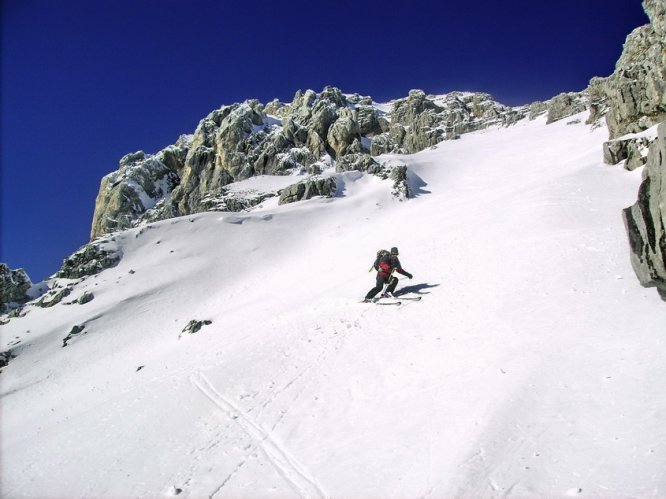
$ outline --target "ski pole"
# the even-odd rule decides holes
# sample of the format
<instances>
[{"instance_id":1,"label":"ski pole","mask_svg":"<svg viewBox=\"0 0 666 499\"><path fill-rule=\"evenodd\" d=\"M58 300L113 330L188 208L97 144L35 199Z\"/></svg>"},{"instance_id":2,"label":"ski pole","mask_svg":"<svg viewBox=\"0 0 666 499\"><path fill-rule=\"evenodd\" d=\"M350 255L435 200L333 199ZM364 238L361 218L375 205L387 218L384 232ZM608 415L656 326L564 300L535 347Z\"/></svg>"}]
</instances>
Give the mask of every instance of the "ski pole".
<instances>
[{"instance_id":1,"label":"ski pole","mask_svg":"<svg viewBox=\"0 0 666 499\"><path fill-rule=\"evenodd\" d=\"M386 290L390 284L392 279L395 272L395 269L392 269L391 273L390 273L386 283L385 284L383 288L382 293L383 295L386 291Z\"/></svg>"}]
</instances>

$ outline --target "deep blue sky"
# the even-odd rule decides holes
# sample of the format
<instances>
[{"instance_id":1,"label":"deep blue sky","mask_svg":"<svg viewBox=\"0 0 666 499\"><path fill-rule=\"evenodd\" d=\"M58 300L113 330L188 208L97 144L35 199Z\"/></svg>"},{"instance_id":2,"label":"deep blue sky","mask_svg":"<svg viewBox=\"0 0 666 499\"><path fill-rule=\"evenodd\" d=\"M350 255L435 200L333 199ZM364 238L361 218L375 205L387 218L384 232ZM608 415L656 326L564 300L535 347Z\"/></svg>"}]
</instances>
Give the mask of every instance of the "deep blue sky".
<instances>
[{"instance_id":1,"label":"deep blue sky","mask_svg":"<svg viewBox=\"0 0 666 499\"><path fill-rule=\"evenodd\" d=\"M58 270L63 259L88 240L95 199L102 176L117 169L119 158L138 149L153 153L176 141L180 134L193 132L199 120L217 107L250 98L291 101L296 90L311 88L319 92L327 83L383 101L404 96L414 87L436 94L454 90L486 91L505 104L516 105L547 99L561 92L583 90L592 76L610 75L629 31L648 22L638 0L469 1L421 0L267 1L127 0L3 0L2 5L1 261L26 269L35 283Z\"/></svg>"}]
</instances>

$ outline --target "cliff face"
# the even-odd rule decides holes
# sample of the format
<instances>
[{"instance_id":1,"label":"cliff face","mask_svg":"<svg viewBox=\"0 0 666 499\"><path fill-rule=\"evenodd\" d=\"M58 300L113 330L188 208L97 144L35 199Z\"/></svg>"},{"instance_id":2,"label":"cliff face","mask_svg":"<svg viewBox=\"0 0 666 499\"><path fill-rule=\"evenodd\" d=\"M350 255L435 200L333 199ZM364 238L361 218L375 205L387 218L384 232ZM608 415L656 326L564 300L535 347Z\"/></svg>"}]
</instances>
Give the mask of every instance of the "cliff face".
<instances>
[{"instance_id":1,"label":"cliff face","mask_svg":"<svg viewBox=\"0 0 666 499\"><path fill-rule=\"evenodd\" d=\"M586 90L579 93L563 93L550 100L512 109L496 102L488 94L461 92L432 97L419 90L412 90L407 97L385 104L377 104L369 97L345 94L335 87L326 87L320 94L311 90L297 92L290 104L275 101L265 104L252 100L221 107L202 119L193 135L183 136L173 145L154 155L139 152L125 156L116 171L103 178L97 199L91 233L92 238L150 221L212 210L238 211L250 208L270 196L278 196L282 204L316 195L335 195L335 181L329 177L336 172L358 170L394 179L394 189L404 197L410 197L405 184L398 179L405 174L377 162L376 157L385 153L415 153L448 139L493 125L508 126L521 119L546 114L548 124L586 109L590 110L589 124L595 124L604 116L610 133L603 152L605 161L614 164L624 161L626 168L631 169L647 164L638 202L624 212L636 271L643 284L663 287L666 277L664 261L664 210L666 191L664 184L663 126L657 141L656 125L666 120L666 4L661 0L643 0L643 7L651 22L635 30L628 36L613 74L606 78L593 78ZM228 185L259 175L290 175L296 173L310 176L281 190L240 195Z\"/></svg>"},{"instance_id":2,"label":"cliff face","mask_svg":"<svg viewBox=\"0 0 666 499\"><path fill-rule=\"evenodd\" d=\"M326 87L322 92L298 91L291 103L272 102L265 104L252 100L223 107L211 113L201 121L193 135L181 137L177 143L154 155L139 152L125 156L120 162L119 169L103 178L97 199L91 233L92 238L117 230L131 227L145 220L156 220L210 210L238 211L259 203L268 196L281 196L281 202L291 202L319 190L292 188L286 194L275 192L249 197L240 197L229 192L228 185L258 175L287 175L295 173L317 175L325 171L338 172L356 169L389 177L394 174L371 158L384 153L414 153L432 146L443 140L457 138L461 134L495 125L507 125L527 116L528 108L511 108L494 102L489 94L456 92L441 96L430 96L419 90L410 91L409 96L383 105L374 103L370 97L343 94L338 88ZM327 187L323 192L335 191Z\"/></svg>"},{"instance_id":3,"label":"cliff face","mask_svg":"<svg viewBox=\"0 0 666 499\"><path fill-rule=\"evenodd\" d=\"M637 202L623 212L631 249L631 258L634 269L641 283L646 286L656 286L661 296L666 299L666 93L666 4L661 0L644 0L643 6L650 19L650 24L636 29L628 37L614 74L600 83L608 99L607 121L611 140L604 146L604 156L607 162L616 163L624 160L628 168L634 168L644 163L643 180L639 190ZM645 131L659 122L657 134L652 130Z\"/></svg>"},{"instance_id":4,"label":"cliff face","mask_svg":"<svg viewBox=\"0 0 666 499\"><path fill-rule=\"evenodd\" d=\"M12 270L5 263L0 263L0 314L8 310L14 305L19 305L31 299L27 294L32 284L28 276L23 269Z\"/></svg>"},{"instance_id":5,"label":"cliff face","mask_svg":"<svg viewBox=\"0 0 666 499\"><path fill-rule=\"evenodd\" d=\"M188 137L181 137L178 142L155 155L147 155L142 151L127 155L121 159L118 170L106 176L102 179L96 202L91 232L93 238L112 231L128 228L148 210L154 207L157 202L172 191L179 183L188 150Z\"/></svg>"},{"instance_id":6,"label":"cliff face","mask_svg":"<svg viewBox=\"0 0 666 499\"><path fill-rule=\"evenodd\" d=\"M643 7L650 20L649 24L636 29L627 37L622 54L616 64L616 70L606 81L604 86L609 99L609 108L607 119L611 139L630 133L640 132L666 119L666 4L661 0L643 0Z\"/></svg>"},{"instance_id":7,"label":"cliff face","mask_svg":"<svg viewBox=\"0 0 666 499\"><path fill-rule=\"evenodd\" d=\"M411 154L432 147L443 140L456 139L462 134L494 126L508 126L524 118L546 114L549 123L582 111L587 107L587 92L562 94L548 101L515 108L500 104L484 93L456 92L438 96L426 95L422 90L412 90L407 97L384 104L377 104L369 97L345 94L335 87L326 87L321 93L298 91L290 104L275 100L266 104L251 100L222 107L212 112L200 122L193 135L182 136L177 143L154 155L148 155L141 151L125 156L120 162L119 169L103 178L97 199L90 238L134 226L140 223L210 210L237 211L250 208L271 196L279 196L281 203L297 201L312 195L332 195L335 191L332 181L318 178L320 174L358 170L394 180L394 187L402 197L410 197L399 172L380 164L373 158L385 153ZM226 186L259 175L290 175L295 173L306 174L313 178L279 191L240 196Z\"/></svg>"},{"instance_id":8,"label":"cliff face","mask_svg":"<svg viewBox=\"0 0 666 499\"><path fill-rule=\"evenodd\" d=\"M644 179L640 187L637 202L623 211L625 223L628 231L631 250L631 259L633 267L641 283L645 286L656 286L661 296L666 300L666 122L659 124L657 140L650 146L646 167L643 175Z\"/></svg>"},{"instance_id":9,"label":"cliff face","mask_svg":"<svg viewBox=\"0 0 666 499\"><path fill-rule=\"evenodd\" d=\"M593 115L605 115L609 131L609 139L604 148L604 160L611 165L624 161L626 169L633 169L646 164L649 144L655 139L656 133L643 133L666 119L666 4L661 0L644 0L643 7L651 22L634 30L627 38L613 74L606 78L593 78L588 89L591 96L591 111Z\"/></svg>"}]
</instances>

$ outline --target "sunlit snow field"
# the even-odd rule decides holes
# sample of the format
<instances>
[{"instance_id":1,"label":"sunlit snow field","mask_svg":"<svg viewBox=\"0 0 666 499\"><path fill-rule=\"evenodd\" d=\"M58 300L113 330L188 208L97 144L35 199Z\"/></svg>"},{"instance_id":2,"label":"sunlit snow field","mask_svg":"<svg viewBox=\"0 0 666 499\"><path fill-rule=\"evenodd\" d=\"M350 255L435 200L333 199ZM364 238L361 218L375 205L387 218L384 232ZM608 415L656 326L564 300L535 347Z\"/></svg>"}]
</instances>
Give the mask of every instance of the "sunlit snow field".
<instances>
[{"instance_id":1,"label":"sunlit snow field","mask_svg":"<svg viewBox=\"0 0 666 499\"><path fill-rule=\"evenodd\" d=\"M333 497L666 496L666 344L666 305L653 290L641 288L632 271L621 209L635 203L641 172L603 165L601 157L608 130L584 125L586 113L546 126L544 118L469 134L418 154L378 158L408 165L414 198L402 202L391 196L391 182L356 172L341 174L337 196L278 206L274 198L252 212L196 214L118 233L111 243L124 253L120 264L76 285L70 301L90 290L96 299L84 305L62 303L51 309L28 308L28 314L0 328L2 348L17 355L0 374L0 492L3 497ZM424 298L393 307L358 303L375 282L370 267L377 249L399 246L401 263L415 278L402 280L398 289ZM180 333L192 319L213 321L195 334ZM63 340L74 325L86 325L63 349Z\"/></svg>"}]
</instances>

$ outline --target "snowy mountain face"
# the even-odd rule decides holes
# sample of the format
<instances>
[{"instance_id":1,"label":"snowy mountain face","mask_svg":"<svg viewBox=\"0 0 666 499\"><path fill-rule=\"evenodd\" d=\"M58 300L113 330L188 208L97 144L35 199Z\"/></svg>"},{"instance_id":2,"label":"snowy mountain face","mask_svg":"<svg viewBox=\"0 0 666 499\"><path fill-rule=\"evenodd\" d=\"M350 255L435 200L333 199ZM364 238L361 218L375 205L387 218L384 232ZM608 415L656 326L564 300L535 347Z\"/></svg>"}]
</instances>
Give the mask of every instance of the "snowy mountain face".
<instances>
[{"instance_id":1,"label":"snowy mountain face","mask_svg":"<svg viewBox=\"0 0 666 499\"><path fill-rule=\"evenodd\" d=\"M415 90L406 98L383 104L327 86L322 92L298 92L291 103L249 101L220 108L201 121L197 130L156 154L130 153L101 183L92 230L95 240L69 257L54 278L31 288L26 274L2 267L2 304L14 309L0 318L0 494L4 497L328 497L665 496L666 437L663 425L666 309L658 295L640 284L666 292L666 237L664 229L666 154L663 71L664 3L644 1L652 22L630 34L614 75L592 81L588 89L519 108L504 107L486 94L458 92L434 97ZM413 279L400 278L397 298L377 303L359 303L375 282L374 253L394 246Z\"/></svg>"},{"instance_id":2,"label":"snowy mountain face","mask_svg":"<svg viewBox=\"0 0 666 499\"><path fill-rule=\"evenodd\" d=\"M9 365L2 369L1 467L3 497L225 497L315 497L643 496L664 495L666 456L663 434L666 311L660 299L633 279L620 210L634 199L641 173L603 165L599 152L608 131L585 125L583 114L547 125L544 117L474 132L413 155L389 154L379 160L406 164L412 198L402 202L390 193L393 181L358 171L339 173L337 195L282 205L273 196L246 213L208 212L164 220L107 235L99 243L108 255L123 255L116 265L92 275L56 279L52 284L72 289L61 301L45 309L30 303L0 330ZM398 246L403 267L415 276L401 281L398 290L423 299L389 307L358 302L375 283L370 267L378 248ZM245 188L276 189L285 176L264 176L246 180Z\"/></svg>"},{"instance_id":3,"label":"snowy mountain face","mask_svg":"<svg viewBox=\"0 0 666 499\"><path fill-rule=\"evenodd\" d=\"M458 138L463 134L493 126L509 126L528 116L531 120L545 113L549 124L587 110L586 123L596 126L605 118L610 139L603 144L604 161L612 165L622 162L630 170L647 164L650 147L657 139L656 125L666 119L666 58L666 5L648 0L643 3L651 22L629 34L615 72L607 78L593 78L588 88L579 93L563 93L550 100L512 109L496 102L487 93L457 92L433 97L415 89L407 97L383 104L357 94L344 94L338 89L328 86L321 92L297 92L292 103L247 101L218 109L201 121L196 131L154 155L137 152L122 159L119 170L103 178L93 218L92 237L154 221L206 211L248 211L270 197L279 197L281 204L338 193L337 176L346 171L363 171L394 180L392 191L403 199L409 197L405 165L385 162L381 158L388 153L410 154L423 151L445 140ZM666 202L666 191L659 180L666 163L656 146L642 191L647 193L625 216L635 270L643 285L654 286L666 297L666 232L662 207ZM262 174L293 177L276 190L243 192L229 186Z\"/></svg>"},{"instance_id":4,"label":"snowy mountain face","mask_svg":"<svg viewBox=\"0 0 666 499\"><path fill-rule=\"evenodd\" d=\"M136 226L142 223L207 211L238 211L250 209L269 197L279 196L281 191L256 192L250 195L241 195L229 185L260 175L280 175L293 177L291 185L306 181L322 183L321 175L356 170L389 177L393 169L377 162L376 157L388 153L413 153L427 149L446 139L458 138L462 134L496 125L509 125L529 115L533 118L541 112L549 112L549 103L537 103L530 107L510 108L496 102L487 94L457 92L439 96L427 96L424 92L413 90L408 97L385 104L377 104L369 97L346 95L336 88L327 87L320 94L313 91L298 92L290 104L274 101L266 105L254 100L223 107L203 119L192 136L184 136L175 144L152 156L141 152L128 155L121 160L119 170L108 175L102 181L93 220L92 236L96 237L115 230ZM557 107L561 112L556 118L566 117L586 108L580 105L582 97L563 95L571 100ZM307 199L307 195L292 196L296 188L290 188L291 194L283 203ZM316 190L310 195L329 195L334 189Z\"/></svg>"}]
</instances>

